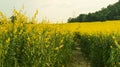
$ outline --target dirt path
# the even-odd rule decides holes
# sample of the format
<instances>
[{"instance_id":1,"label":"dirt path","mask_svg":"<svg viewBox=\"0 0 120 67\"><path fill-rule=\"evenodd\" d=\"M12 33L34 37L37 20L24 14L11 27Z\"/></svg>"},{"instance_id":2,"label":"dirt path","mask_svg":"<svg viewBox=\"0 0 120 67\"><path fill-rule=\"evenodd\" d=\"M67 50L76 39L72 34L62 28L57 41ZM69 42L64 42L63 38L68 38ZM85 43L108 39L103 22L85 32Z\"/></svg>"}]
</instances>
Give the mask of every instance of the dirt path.
<instances>
[{"instance_id":1,"label":"dirt path","mask_svg":"<svg viewBox=\"0 0 120 67\"><path fill-rule=\"evenodd\" d=\"M85 58L80 50L80 49L81 48L77 47L73 50L72 54L73 52L73 55L70 62L67 66L68 67L90 67L90 64Z\"/></svg>"}]
</instances>

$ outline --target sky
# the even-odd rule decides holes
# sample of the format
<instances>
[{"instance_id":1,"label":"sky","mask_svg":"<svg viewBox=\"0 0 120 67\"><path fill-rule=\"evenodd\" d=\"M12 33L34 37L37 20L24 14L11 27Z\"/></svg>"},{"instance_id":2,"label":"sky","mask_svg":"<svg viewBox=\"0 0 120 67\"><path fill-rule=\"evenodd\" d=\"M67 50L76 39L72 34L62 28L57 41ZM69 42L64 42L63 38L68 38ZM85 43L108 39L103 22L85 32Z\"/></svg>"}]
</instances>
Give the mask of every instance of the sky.
<instances>
[{"instance_id":1,"label":"sky","mask_svg":"<svg viewBox=\"0 0 120 67\"><path fill-rule=\"evenodd\" d=\"M38 12L37 18L39 22L40 21L43 19L50 20L52 22L59 22L57 21L62 22L60 21L65 22L66 22L69 17L75 17L79 15L79 14L93 12L97 11L104 7L106 7L110 4L113 4L119 1L117 0L0 0L0 11L2 11L6 16L10 17L12 14L13 9L21 10L23 5L24 5L24 11L25 15L29 16L27 17L32 17L36 10L38 10L39 14Z\"/></svg>"}]
</instances>

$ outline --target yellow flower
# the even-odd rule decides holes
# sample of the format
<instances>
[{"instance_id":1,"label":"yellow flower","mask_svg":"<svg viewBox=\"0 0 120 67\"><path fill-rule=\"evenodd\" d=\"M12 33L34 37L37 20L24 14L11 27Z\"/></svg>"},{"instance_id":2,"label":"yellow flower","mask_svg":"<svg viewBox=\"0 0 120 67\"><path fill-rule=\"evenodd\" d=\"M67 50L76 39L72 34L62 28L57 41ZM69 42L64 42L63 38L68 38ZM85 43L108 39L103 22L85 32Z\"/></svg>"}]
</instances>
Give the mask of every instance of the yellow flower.
<instances>
[{"instance_id":1,"label":"yellow flower","mask_svg":"<svg viewBox=\"0 0 120 67\"><path fill-rule=\"evenodd\" d=\"M60 45L59 48L60 49L65 45Z\"/></svg>"},{"instance_id":2,"label":"yellow flower","mask_svg":"<svg viewBox=\"0 0 120 67\"><path fill-rule=\"evenodd\" d=\"M62 67L65 67L63 64Z\"/></svg>"},{"instance_id":3,"label":"yellow flower","mask_svg":"<svg viewBox=\"0 0 120 67\"><path fill-rule=\"evenodd\" d=\"M63 39L59 42L62 43L63 43Z\"/></svg>"},{"instance_id":4,"label":"yellow flower","mask_svg":"<svg viewBox=\"0 0 120 67\"><path fill-rule=\"evenodd\" d=\"M113 66L116 67L116 65Z\"/></svg>"},{"instance_id":5,"label":"yellow flower","mask_svg":"<svg viewBox=\"0 0 120 67\"><path fill-rule=\"evenodd\" d=\"M50 45L45 45L46 48L50 47L48 46Z\"/></svg>"},{"instance_id":6,"label":"yellow flower","mask_svg":"<svg viewBox=\"0 0 120 67\"><path fill-rule=\"evenodd\" d=\"M110 48L113 48L111 45Z\"/></svg>"},{"instance_id":7,"label":"yellow flower","mask_svg":"<svg viewBox=\"0 0 120 67\"><path fill-rule=\"evenodd\" d=\"M59 50L59 47L57 47L53 50Z\"/></svg>"},{"instance_id":8,"label":"yellow flower","mask_svg":"<svg viewBox=\"0 0 120 67\"><path fill-rule=\"evenodd\" d=\"M48 42L49 40L49 38L47 38L46 37L45 42Z\"/></svg>"},{"instance_id":9,"label":"yellow flower","mask_svg":"<svg viewBox=\"0 0 120 67\"><path fill-rule=\"evenodd\" d=\"M120 65L120 62L117 63Z\"/></svg>"},{"instance_id":10,"label":"yellow flower","mask_svg":"<svg viewBox=\"0 0 120 67\"><path fill-rule=\"evenodd\" d=\"M116 39L115 41L114 41L116 45L119 45Z\"/></svg>"},{"instance_id":11,"label":"yellow flower","mask_svg":"<svg viewBox=\"0 0 120 67\"><path fill-rule=\"evenodd\" d=\"M15 34L17 31L17 29L15 29L13 33Z\"/></svg>"},{"instance_id":12,"label":"yellow flower","mask_svg":"<svg viewBox=\"0 0 120 67\"><path fill-rule=\"evenodd\" d=\"M20 26L23 26L23 23L20 23Z\"/></svg>"},{"instance_id":13,"label":"yellow flower","mask_svg":"<svg viewBox=\"0 0 120 67\"><path fill-rule=\"evenodd\" d=\"M115 36L112 36L113 39L115 39Z\"/></svg>"},{"instance_id":14,"label":"yellow flower","mask_svg":"<svg viewBox=\"0 0 120 67\"><path fill-rule=\"evenodd\" d=\"M22 34L23 30L20 30L19 35Z\"/></svg>"},{"instance_id":15,"label":"yellow flower","mask_svg":"<svg viewBox=\"0 0 120 67\"><path fill-rule=\"evenodd\" d=\"M114 41L116 46L120 49L120 45L118 43L116 39L115 41Z\"/></svg>"},{"instance_id":16,"label":"yellow flower","mask_svg":"<svg viewBox=\"0 0 120 67\"><path fill-rule=\"evenodd\" d=\"M50 66L50 64L48 63L45 64L48 66Z\"/></svg>"},{"instance_id":17,"label":"yellow flower","mask_svg":"<svg viewBox=\"0 0 120 67\"><path fill-rule=\"evenodd\" d=\"M6 41L6 43L9 43L10 42L10 38L9 37Z\"/></svg>"},{"instance_id":18,"label":"yellow flower","mask_svg":"<svg viewBox=\"0 0 120 67\"><path fill-rule=\"evenodd\" d=\"M27 40L30 41L30 38L28 36Z\"/></svg>"},{"instance_id":19,"label":"yellow flower","mask_svg":"<svg viewBox=\"0 0 120 67\"><path fill-rule=\"evenodd\" d=\"M7 33L7 30L4 30L5 33Z\"/></svg>"}]
</instances>

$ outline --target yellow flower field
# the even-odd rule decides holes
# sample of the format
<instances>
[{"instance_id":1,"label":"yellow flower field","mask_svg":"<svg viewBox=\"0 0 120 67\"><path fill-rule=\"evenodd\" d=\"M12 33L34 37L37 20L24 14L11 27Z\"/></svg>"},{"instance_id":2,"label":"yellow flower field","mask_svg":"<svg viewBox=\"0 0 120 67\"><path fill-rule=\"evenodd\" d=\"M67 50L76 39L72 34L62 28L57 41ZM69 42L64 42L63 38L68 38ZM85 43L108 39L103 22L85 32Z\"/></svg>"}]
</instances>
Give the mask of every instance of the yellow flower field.
<instances>
[{"instance_id":1,"label":"yellow flower field","mask_svg":"<svg viewBox=\"0 0 120 67\"><path fill-rule=\"evenodd\" d=\"M16 10L13 10L13 18L11 19L8 18L1 13L3 12L0 12L0 67L66 67L66 64L70 62L69 61L72 55L71 56L72 49L76 42L80 45L81 49L85 54L87 57L91 59L91 63L95 63L91 66L95 67L104 66L112 67L115 66L119 67L120 57L120 44L119 46L120 38L120 21L110 21L100 22L96 22L88 23L90 22L82 23L72 23L54 24L50 24L46 22L38 23L35 18L36 18L37 10L36 12L34 16L33 16L31 20L28 20L28 19L25 15L20 12ZM96 63L97 60L100 63ZM96 64L96 66L93 65Z\"/></svg>"},{"instance_id":2,"label":"yellow flower field","mask_svg":"<svg viewBox=\"0 0 120 67\"><path fill-rule=\"evenodd\" d=\"M103 22L95 22L89 23L91 22L87 22L83 23L85 22L81 23L76 22L72 23L67 23L62 25L64 29L68 30L72 32L76 32L75 31L82 33L88 33L92 34L101 32L101 33L105 34L103 33L107 34L115 32L118 32L116 33L120 32L120 21L107 21Z\"/></svg>"}]
</instances>

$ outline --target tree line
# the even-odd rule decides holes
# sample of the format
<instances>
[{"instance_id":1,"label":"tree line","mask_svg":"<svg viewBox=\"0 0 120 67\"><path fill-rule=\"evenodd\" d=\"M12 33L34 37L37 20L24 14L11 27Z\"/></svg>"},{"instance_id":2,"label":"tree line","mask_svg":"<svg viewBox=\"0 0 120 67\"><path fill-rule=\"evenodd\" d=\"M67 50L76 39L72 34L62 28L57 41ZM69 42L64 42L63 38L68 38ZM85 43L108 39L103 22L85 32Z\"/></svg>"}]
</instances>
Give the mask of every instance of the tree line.
<instances>
[{"instance_id":1,"label":"tree line","mask_svg":"<svg viewBox=\"0 0 120 67\"><path fill-rule=\"evenodd\" d=\"M120 0L118 2L112 5L107 6L106 8L102 8L102 9L93 13L84 14L80 14L80 15L74 18L70 17L68 20L68 23L77 22L89 22L100 21L113 20L120 20Z\"/></svg>"}]
</instances>

